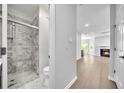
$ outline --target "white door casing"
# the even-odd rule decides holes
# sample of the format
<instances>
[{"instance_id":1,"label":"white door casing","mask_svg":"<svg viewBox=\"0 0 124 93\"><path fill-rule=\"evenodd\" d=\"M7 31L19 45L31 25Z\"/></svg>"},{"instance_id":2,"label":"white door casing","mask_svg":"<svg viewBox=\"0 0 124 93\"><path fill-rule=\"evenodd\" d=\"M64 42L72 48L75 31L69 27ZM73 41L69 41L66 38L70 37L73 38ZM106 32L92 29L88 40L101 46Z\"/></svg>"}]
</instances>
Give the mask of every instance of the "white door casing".
<instances>
[{"instance_id":1,"label":"white door casing","mask_svg":"<svg viewBox=\"0 0 124 93\"><path fill-rule=\"evenodd\" d=\"M2 55L2 87L3 89L7 89L7 4L3 4L2 7L2 47L6 48L6 54L4 55Z\"/></svg>"},{"instance_id":2,"label":"white door casing","mask_svg":"<svg viewBox=\"0 0 124 93\"><path fill-rule=\"evenodd\" d=\"M124 17L124 11L123 13L124 9L124 6L122 5L116 5L116 16L115 21L116 25L115 36L116 39L115 40L116 49L115 62L115 71L116 71L114 76L117 84L119 87L120 88L124 88L124 20L123 15Z\"/></svg>"},{"instance_id":3,"label":"white door casing","mask_svg":"<svg viewBox=\"0 0 124 93\"><path fill-rule=\"evenodd\" d=\"M2 74L1 71L2 70L1 68L2 66L1 67L2 63L2 57L1 53L2 41L2 23L1 22L2 20L0 18L0 80L1 81ZM2 85L1 82L0 83L0 89Z\"/></svg>"}]
</instances>

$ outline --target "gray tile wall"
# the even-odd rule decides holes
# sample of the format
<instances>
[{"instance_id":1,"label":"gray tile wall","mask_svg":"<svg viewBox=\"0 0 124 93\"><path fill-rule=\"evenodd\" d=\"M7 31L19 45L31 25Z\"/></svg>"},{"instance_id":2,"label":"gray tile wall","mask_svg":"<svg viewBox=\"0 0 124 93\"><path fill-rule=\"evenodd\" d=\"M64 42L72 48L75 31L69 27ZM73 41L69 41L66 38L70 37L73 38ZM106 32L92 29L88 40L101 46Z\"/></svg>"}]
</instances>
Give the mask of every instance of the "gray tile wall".
<instances>
[{"instance_id":1,"label":"gray tile wall","mask_svg":"<svg viewBox=\"0 0 124 93\"><path fill-rule=\"evenodd\" d=\"M16 73L20 73L31 70L32 71L33 71L38 74L39 68L39 46L38 42L39 34L38 30L28 27L18 24L13 24L12 22L8 22L8 74Z\"/></svg>"}]
</instances>

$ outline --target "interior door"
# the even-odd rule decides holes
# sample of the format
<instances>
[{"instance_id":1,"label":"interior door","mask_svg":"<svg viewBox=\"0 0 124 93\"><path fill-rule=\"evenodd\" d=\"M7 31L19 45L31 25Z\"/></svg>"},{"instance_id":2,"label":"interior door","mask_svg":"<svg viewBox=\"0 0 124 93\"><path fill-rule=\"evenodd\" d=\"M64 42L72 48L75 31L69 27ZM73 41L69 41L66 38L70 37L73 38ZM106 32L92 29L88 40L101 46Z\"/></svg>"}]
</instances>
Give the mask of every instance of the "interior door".
<instances>
[{"instance_id":1,"label":"interior door","mask_svg":"<svg viewBox=\"0 0 124 93\"><path fill-rule=\"evenodd\" d=\"M116 27L117 25L116 30L116 34L115 32L116 36L116 46L117 50L116 55L115 72L116 70L115 76L116 80L118 83L120 88L124 88L124 5L116 5Z\"/></svg>"}]
</instances>

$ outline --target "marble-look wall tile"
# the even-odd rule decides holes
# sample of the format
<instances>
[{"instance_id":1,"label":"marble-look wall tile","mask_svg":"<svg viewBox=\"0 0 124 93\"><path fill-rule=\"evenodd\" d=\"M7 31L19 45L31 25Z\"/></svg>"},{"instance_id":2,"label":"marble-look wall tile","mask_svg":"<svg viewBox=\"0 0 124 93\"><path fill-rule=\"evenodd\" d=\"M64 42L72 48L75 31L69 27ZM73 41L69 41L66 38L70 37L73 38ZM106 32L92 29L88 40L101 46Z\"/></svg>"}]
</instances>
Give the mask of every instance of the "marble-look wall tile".
<instances>
[{"instance_id":1,"label":"marble-look wall tile","mask_svg":"<svg viewBox=\"0 0 124 93\"><path fill-rule=\"evenodd\" d=\"M33 72L38 73L39 71L39 46L38 41L39 43L38 37L39 39L39 34L38 30L34 29L32 29L32 28L17 24L14 24L12 22L8 22L8 74L17 73L19 73L30 70L35 71ZM10 30L14 30L14 32L12 33L14 33L13 37L9 36L11 35L9 34L13 32ZM16 26L15 27L14 29L10 28L12 27L12 24Z\"/></svg>"}]
</instances>

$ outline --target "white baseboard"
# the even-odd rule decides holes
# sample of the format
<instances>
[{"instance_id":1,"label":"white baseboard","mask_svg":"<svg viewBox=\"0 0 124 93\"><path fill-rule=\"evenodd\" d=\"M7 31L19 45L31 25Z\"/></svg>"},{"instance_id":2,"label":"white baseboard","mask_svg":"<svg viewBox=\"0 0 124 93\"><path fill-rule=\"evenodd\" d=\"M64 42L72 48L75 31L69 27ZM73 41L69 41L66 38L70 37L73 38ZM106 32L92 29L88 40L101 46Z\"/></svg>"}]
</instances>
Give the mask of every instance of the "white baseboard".
<instances>
[{"instance_id":1,"label":"white baseboard","mask_svg":"<svg viewBox=\"0 0 124 93\"><path fill-rule=\"evenodd\" d=\"M69 89L75 82L77 80L77 76L75 76L71 81L64 89Z\"/></svg>"},{"instance_id":2,"label":"white baseboard","mask_svg":"<svg viewBox=\"0 0 124 93\"><path fill-rule=\"evenodd\" d=\"M78 58L76 59L77 61L81 59L83 57Z\"/></svg>"},{"instance_id":3,"label":"white baseboard","mask_svg":"<svg viewBox=\"0 0 124 93\"><path fill-rule=\"evenodd\" d=\"M112 81L116 82L114 78L110 76L108 76L108 79Z\"/></svg>"},{"instance_id":4,"label":"white baseboard","mask_svg":"<svg viewBox=\"0 0 124 93\"><path fill-rule=\"evenodd\" d=\"M122 84L120 82L116 82L116 84L118 88L119 89L123 89Z\"/></svg>"},{"instance_id":5,"label":"white baseboard","mask_svg":"<svg viewBox=\"0 0 124 93\"><path fill-rule=\"evenodd\" d=\"M116 84L118 89L122 89L123 88L121 83L117 80L114 78L110 76L108 76L108 79L114 81Z\"/></svg>"}]
</instances>

